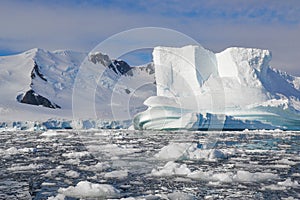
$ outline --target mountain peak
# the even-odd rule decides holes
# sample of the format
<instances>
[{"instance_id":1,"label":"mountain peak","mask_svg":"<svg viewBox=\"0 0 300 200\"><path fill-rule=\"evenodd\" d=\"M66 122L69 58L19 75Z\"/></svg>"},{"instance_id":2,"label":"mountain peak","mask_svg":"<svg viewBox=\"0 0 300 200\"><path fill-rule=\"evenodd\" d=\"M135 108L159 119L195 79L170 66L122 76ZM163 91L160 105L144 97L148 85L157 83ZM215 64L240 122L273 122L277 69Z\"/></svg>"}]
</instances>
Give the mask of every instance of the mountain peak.
<instances>
[{"instance_id":1,"label":"mountain peak","mask_svg":"<svg viewBox=\"0 0 300 200\"><path fill-rule=\"evenodd\" d=\"M35 54L39 52L46 52L48 51L40 48L32 48L34 49L30 49L24 52L23 54Z\"/></svg>"}]
</instances>

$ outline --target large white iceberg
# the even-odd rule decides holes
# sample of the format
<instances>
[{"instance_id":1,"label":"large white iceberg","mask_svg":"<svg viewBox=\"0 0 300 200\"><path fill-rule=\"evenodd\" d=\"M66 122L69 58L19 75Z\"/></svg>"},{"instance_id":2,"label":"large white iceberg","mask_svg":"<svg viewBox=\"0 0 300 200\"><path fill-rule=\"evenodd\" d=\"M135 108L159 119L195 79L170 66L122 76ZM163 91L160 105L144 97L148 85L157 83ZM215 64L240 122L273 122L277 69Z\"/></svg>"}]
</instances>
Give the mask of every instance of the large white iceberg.
<instances>
[{"instance_id":1,"label":"large white iceberg","mask_svg":"<svg viewBox=\"0 0 300 200\"><path fill-rule=\"evenodd\" d=\"M167 47L155 47L153 53L153 58L155 69L155 74L157 89L157 96L153 96L147 99L144 103L148 108L147 110L138 114L134 118L134 125L135 129L149 129L160 130L181 129L196 130L203 129L207 130L220 129L232 130L243 129L276 129L274 128L300 130L300 77L294 77L270 67L271 53L267 50L244 48L229 48L222 52L216 54L200 46L189 45L181 48Z\"/></svg>"}]
</instances>

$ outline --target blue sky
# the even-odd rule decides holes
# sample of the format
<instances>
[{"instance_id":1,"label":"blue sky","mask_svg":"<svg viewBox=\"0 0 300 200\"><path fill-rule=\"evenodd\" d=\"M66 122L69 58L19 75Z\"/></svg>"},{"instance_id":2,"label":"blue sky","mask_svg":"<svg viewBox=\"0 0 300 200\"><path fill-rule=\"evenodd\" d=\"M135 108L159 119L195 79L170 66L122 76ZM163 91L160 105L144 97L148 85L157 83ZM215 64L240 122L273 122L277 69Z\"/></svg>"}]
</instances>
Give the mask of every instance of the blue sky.
<instances>
[{"instance_id":1,"label":"blue sky","mask_svg":"<svg viewBox=\"0 0 300 200\"><path fill-rule=\"evenodd\" d=\"M40 0L1 0L0 5L0 55L6 55L20 52L37 47L49 50L62 49L71 49L79 51L90 51L100 42L112 35L129 29L148 26L169 28L183 33L193 38L205 47L217 52L231 46L257 47L271 50L273 54L272 66L287 71L292 74L300 76L299 64L298 60L300 52L300 0L229 0L225 1L219 0L200 0L196 1L188 0L184 1L178 0L154 0L150 1L134 0L116 0L112 1L104 0L74 0L60 1L54 0L50 1Z\"/></svg>"}]
</instances>

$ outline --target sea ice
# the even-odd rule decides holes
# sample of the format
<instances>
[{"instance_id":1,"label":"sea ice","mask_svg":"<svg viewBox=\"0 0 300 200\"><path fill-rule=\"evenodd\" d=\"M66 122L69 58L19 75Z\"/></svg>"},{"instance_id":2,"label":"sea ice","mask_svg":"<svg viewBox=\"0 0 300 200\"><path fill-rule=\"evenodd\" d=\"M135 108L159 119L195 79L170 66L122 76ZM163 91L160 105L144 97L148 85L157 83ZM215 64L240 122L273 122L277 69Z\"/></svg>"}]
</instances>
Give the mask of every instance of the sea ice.
<instances>
[{"instance_id":1,"label":"sea ice","mask_svg":"<svg viewBox=\"0 0 300 200\"><path fill-rule=\"evenodd\" d=\"M71 170L68 171L64 174L69 177L76 178L78 178L80 175L78 172Z\"/></svg>"},{"instance_id":2,"label":"sea ice","mask_svg":"<svg viewBox=\"0 0 300 200\"><path fill-rule=\"evenodd\" d=\"M190 143L171 143L168 145L163 147L155 156L157 159L166 160L176 160L180 159L183 155L188 149L192 144Z\"/></svg>"},{"instance_id":3,"label":"sea ice","mask_svg":"<svg viewBox=\"0 0 300 200\"><path fill-rule=\"evenodd\" d=\"M170 161L161 169L153 169L151 173L152 176L186 176L191 172L188 168L186 164L183 164L181 165L172 161Z\"/></svg>"},{"instance_id":4,"label":"sea ice","mask_svg":"<svg viewBox=\"0 0 300 200\"><path fill-rule=\"evenodd\" d=\"M126 170L118 170L110 172L109 172L104 175L104 178L109 179L123 179L127 178L128 174L128 171Z\"/></svg>"},{"instance_id":5,"label":"sea ice","mask_svg":"<svg viewBox=\"0 0 300 200\"><path fill-rule=\"evenodd\" d=\"M253 173L246 171L238 171L235 173L227 172L229 173L220 173L211 171L207 171L205 172L200 170L196 170L196 171L191 172L187 177L192 179L199 180L217 182L264 182L270 180L276 179L279 177L275 174L271 173L257 172Z\"/></svg>"},{"instance_id":6,"label":"sea ice","mask_svg":"<svg viewBox=\"0 0 300 200\"><path fill-rule=\"evenodd\" d=\"M67 188L61 188L57 191L60 193L66 196L78 198L111 198L118 197L119 193L119 191L112 186L107 184L101 184L93 183L86 181L80 181L75 187L71 186Z\"/></svg>"},{"instance_id":7,"label":"sea ice","mask_svg":"<svg viewBox=\"0 0 300 200\"><path fill-rule=\"evenodd\" d=\"M68 136L70 134L67 132L60 132L62 131L58 132L54 130L48 130L44 132L40 135L42 136L49 137L64 136Z\"/></svg>"},{"instance_id":8,"label":"sea ice","mask_svg":"<svg viewBox=\"0 0 300 200\"><path fill-rule=\"evenodd\" d=\"M43 165L41 164L30 164L25 166L16 164L17 165L13 165L12 167L7 168L7 170L12 171L22 171L33 170L37 170L43 167Z\"/></svg>"},{"instance_id":9,"label":"sea ice","mask_svg":"<svg viewBox=\"0 0 300 200\"><path fill-rule=\"evenodd\" d=\"M266 172L255 172L253 173L248 171L240 170L235 173L231 172L224 172L224 173L212 171L205 171L199 170L191 171L186 164L180 164L173 161L170 161L162 167L153 169L151 173L152 176L165 177L172 177L177 176L186 177L195 180L200 180L208 182L223 182L227 183L236 182L264 182L270 180L278 179L279 178L277 174ZM299 182L291 182L291 180L285 180L287 181L277 184L280 185L285 185L293 187L297 187Z\"/></svg>"},{"instance_id":10,"label":"sea ice","mask_svg":"<svg viewBox=\"0 0 300 200\"><path fill-rule=\"evenodd\" d=\"M87 151L83 151L81 152L73 152L65 153L61 156L63 156L67 158L79 158L87 156L88 156L91 154Z\"/></svg>"},{"instance_id":11,"label":"sea ice","mask_svg":"<svg viewBox=\"0 0 300 200\"><path fill-rule=\"evenodd\" d=\"M289 178L287 179L286 180L282 182L278 182L277 184L282 186L289 187L300 187L299 183L297 182L299 181L294 180L296 181L293 181Z\"/></svg>"},{"instance_id":12,"label":"sea ice","mask_svg":"<svg viewBox=\"0 0 300 200\"><path fill-rule=\"evenodd\" d=\"M61 194L57 194L56 196L47 197L49 198L46 200L65 200L65 195Z\"/></svg>"},{"instance_id":13,"label":"sea ice","mask_svg":"<svg viewBox=\"0 0 300 200\"><path fill-rule=\"evenodd\" d=\"M195 200L196 198L192 195L181 192L173 192L175 193L171 193L167 195L168 199L171 200Z\"/></svg>"},{"instance_id":14,"label":"sea ice","mask_svg":"<svg viewBox=\"0 0 300 200\"><path fill-rule=\"evenodd\" d=\"M165 146L156 154L155 153L155 158L159 159L160 160L174 160L172 161L179 160L199 160L214 161L218 159L225 159L229 157L234 154L234 150L211 149L207 149L199 148L199 144L195 143L170 143L169 145Z\"/></svg>"},{"instance_id":15,"label":"sea ice","mask_svg":"<svg viewBox=\"0 0 300 200\"><path fill-rule=\"evenodd\" d=\"M15 147L10 147L12 148L9 148L5 150L0 149L0 156L1 154L8 155L12 155L19 154L30 153L36 151L36 149L34 148L29 148L27 147L23 148L19 148L19 149Z\"/></svg>"}]
</instances>

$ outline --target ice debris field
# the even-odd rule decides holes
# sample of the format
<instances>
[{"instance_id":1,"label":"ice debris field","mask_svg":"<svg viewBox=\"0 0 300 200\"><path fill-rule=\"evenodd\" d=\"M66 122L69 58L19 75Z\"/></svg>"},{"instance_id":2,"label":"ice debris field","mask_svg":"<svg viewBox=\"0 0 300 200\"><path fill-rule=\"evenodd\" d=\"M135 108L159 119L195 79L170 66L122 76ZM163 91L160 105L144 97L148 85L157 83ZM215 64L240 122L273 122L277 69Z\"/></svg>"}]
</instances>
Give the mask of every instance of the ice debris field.
<instances>
[{"instance_id":1,"label":"ice debris field","mask_svg":"<svg viewBox=\"0 0 300 200\"><path fill-rule=\"evenodd\" d=\"M0 181L0 199L46 199L50 200L85 199L172 199L271 199L299 199L300 183L300 143L299 132L265 131L223 132L174 132L114 130L98 130L90 131L82 130L78 132L71 130L50 130L42 132L18 131L0 131L0 159L5 162L0 163L1 176Z\"/></svg>"}]
</instances>

